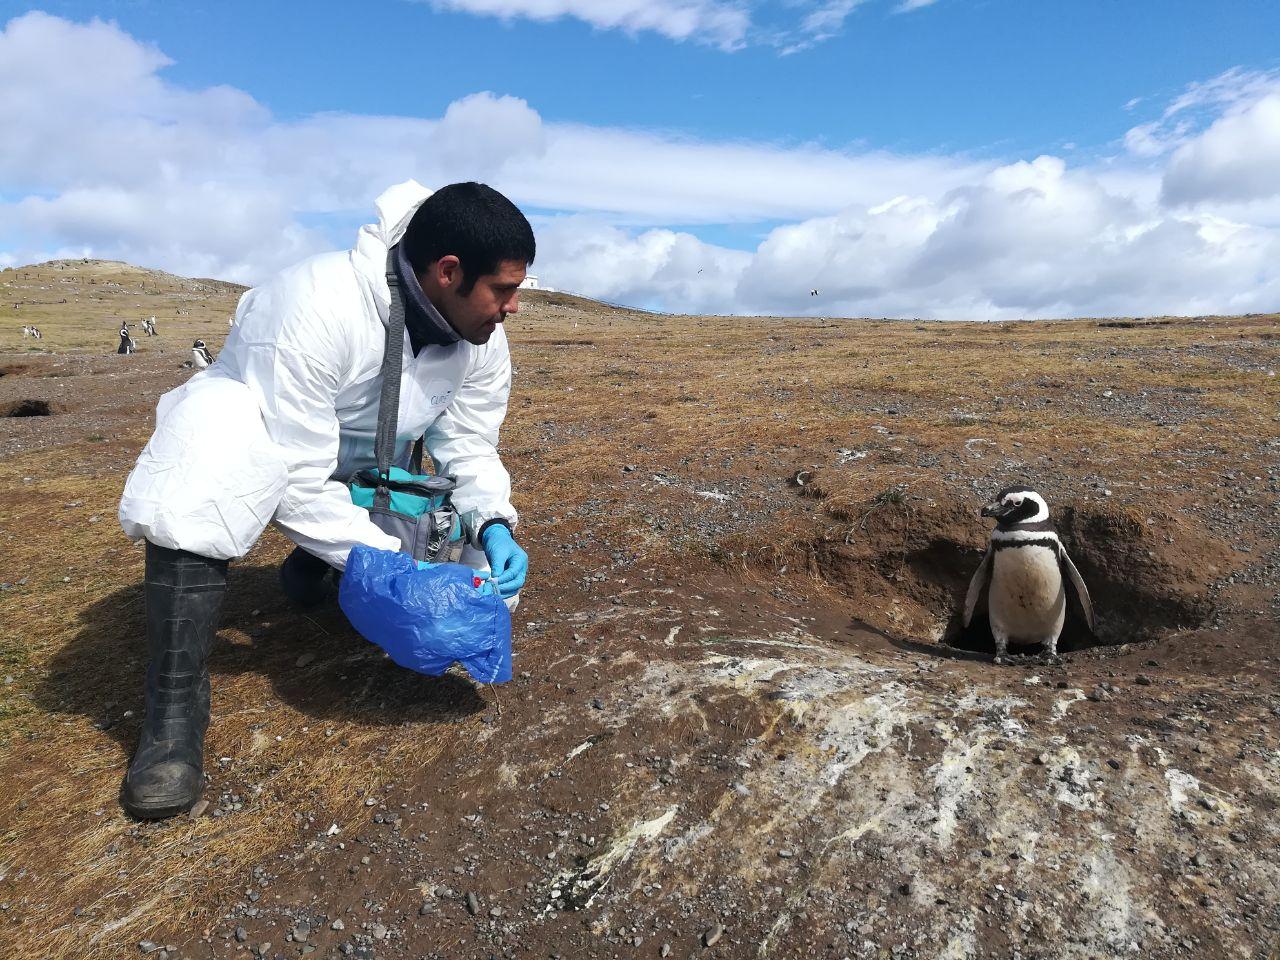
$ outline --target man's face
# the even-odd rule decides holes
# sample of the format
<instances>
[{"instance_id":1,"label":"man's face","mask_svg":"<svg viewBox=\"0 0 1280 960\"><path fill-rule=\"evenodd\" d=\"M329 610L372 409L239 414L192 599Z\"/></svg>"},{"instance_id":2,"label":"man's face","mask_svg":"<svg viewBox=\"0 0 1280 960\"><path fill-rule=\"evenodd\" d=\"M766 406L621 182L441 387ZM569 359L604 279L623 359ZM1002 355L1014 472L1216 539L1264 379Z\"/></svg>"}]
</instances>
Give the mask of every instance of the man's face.
<instances>
[{"instance_id":1,"label":"man's face","mask_svg":"<svg viewBox=\"0 0 1280 960\"><path fill-rule=\"evenodd\" d=\"M484 344L490 339L499 324L505 321L506 315L519 312L519 286L526 276L526 264L516 260L501 261L496 272L478 277L470 292L464 296L460 291L465 278L457 257L447 256L428 268L426 275L420 278L424 291L462 338L473 344Z\"/></svg>"}]
</instances>

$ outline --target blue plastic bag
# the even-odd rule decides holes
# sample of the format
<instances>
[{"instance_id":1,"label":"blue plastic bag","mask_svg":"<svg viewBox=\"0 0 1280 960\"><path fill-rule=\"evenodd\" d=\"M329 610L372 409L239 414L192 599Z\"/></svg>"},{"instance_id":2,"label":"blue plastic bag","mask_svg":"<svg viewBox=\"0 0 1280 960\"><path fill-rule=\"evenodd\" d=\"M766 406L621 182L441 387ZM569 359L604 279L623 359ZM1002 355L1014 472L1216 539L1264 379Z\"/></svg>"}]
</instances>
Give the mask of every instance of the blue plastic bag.
<instances>
[{"instance_id":1,"label":"blue plastic bag","mask_svg":"<svg viewBox=\"0 0 1280 960\"><path fill-rule=\"evenodd\" d=\"M361 635L386 651L398 665L429 675L441 675L455 662L460 662L475 680L484 683L508 682L512 676L511 619L507 607L488 582L478 579L472 569L460 564L438 564L423 569L412 557L400 552L384 551L360 545L351 550L339 590L339 604L350 622Z\"/></svg>"}]
</instances>

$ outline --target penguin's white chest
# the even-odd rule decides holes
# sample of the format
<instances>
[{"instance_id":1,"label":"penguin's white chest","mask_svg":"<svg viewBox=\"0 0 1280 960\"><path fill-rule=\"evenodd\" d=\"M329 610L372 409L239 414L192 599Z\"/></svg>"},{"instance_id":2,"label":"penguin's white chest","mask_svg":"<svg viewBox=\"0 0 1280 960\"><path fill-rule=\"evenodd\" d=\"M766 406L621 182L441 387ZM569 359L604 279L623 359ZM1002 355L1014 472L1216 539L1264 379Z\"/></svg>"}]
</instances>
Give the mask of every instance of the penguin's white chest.
<instances>
[{"instance_id":1,"label":"penguin's white chest","mask_svg":"<svg viewBox=\"0 0 1280 960\"><path fill-rule=\"evenodd\" d=\"M1012 640L1028 643L1040 642L1059 636L1065 619L1066 597L1056 550L1042 546L1027 546L999 550L995 552L988 602L992 625Z\"/></svg>"}]
</instances>

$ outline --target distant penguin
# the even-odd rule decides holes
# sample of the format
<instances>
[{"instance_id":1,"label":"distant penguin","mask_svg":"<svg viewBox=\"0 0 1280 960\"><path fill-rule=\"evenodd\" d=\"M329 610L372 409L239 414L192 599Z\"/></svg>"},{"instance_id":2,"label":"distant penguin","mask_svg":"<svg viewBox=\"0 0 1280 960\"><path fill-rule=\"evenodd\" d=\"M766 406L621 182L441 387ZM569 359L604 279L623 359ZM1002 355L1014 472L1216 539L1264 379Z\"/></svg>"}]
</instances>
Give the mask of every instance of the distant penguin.
<instances>
[{"instance_id":1,"label":"distant penguin","mask_svg":"<svg viewBox=\"0 0 1280 960\"><path fill-rule=\"evenodd\" d=\"M1057 658L1057 643L1065 622L1067 603L1067 580L1076 594L1087 626L1093 631L1096 623L1089 594L1080 574L1048 521L1050 511L1044 498L1029 487L1017 486L1003 490L981 510L982 516L996 518L997 526L992 530L989 547L970 584L965 602L964 625L968 628L978 608L987 606L996 647L996 663L1006 662L1008 643L1043 644L1047 658Z\"/></svg>"},{"instance_id":2,"label":"distant penguin","mask_svg":"<svg viewBox=\"0 0 1280 960\"><path fill-rule=\"evenodd\" d=\"M31 328L31 336L38 340L42 339L42 334L40 330L33 325Z\"/></svg>"},{"instance_id":3,"label":"distant penguin","mask_svg":"<svg viewBox=\"0 0 1280 960\"><path fill-rule=\"evenodd\" d=\"M192 363L198 369L204 369L214 362L214 358L209 350L203 340L198 339L193 343L192 354Z\"/></svg>"},{"instance_id":4,"label":"distant penguin","mask_svg":"<svg viewBox=\"0 0 1280 960\"><path fill-rule=\"evenodd\" d=\"M117 350L117 354L130 354L134 352L135 344L126 326L122 326L119 332L120 341Z\"/></svg>"}]
</instances>

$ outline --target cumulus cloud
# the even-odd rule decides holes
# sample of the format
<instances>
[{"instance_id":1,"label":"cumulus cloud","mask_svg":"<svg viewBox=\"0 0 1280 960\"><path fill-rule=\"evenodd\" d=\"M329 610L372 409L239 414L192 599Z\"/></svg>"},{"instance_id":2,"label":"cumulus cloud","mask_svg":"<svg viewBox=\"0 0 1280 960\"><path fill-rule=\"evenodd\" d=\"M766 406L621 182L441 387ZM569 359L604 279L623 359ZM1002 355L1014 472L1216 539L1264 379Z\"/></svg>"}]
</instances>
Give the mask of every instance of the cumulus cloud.
<instances>
[{"instance_id":1,"label":"cumulus cloud","mask_svg":"<svg viewBox=\"0 0 1280 960\"><path fill-rule=\"evenodd\" d=\"M760 247L737 289L741 303L774 312L801 301L796 288L821 288L823 303L807 312L883 316L925 316L964 319L1260 310L1280 304L1280 232L1228 222L1207 214L1175 216L1108 190L1089 172L1070 171L1059 157L1005 165L936 202L904 197L872 209L851 208L833 216L778 228ZM785 276L795 286L789 289L769 280Z\"/></svg>"},{"instance_id":2,"label":"cumulus cloud","mask_svg":"<svg viewBox=\"0 0 1280 960\"><path fill-rule=\"evenodd\" d=\"M0 263L25 262L53 255L100 255L190 274L254 282L312 252L346 246L382 188L411 176L430 185L478 177L494 184L536 216L540 250L537 272L549 284L603 298L681 312L753 312L963 318L1268 310L1280 306L1280 103L1266 75L1234 73L1187 90L1146 132L1152 146L1111 165L1073 166L1056 156L1001 164L951 157L744 142L706 142L663 133L550 122L522 99L484 91L459 99L435 119L326 113L283 122L245 92L222 86L192 91L167 81L165 53L104 22L76 23L32 12L0 29L0 117L7 143L0 155ZM700 227L736 225L739 237L759 231L747 250L700 240Z\"/></svg>"},{"instance_id":3,"label":"cumulus cloud","mask_svg":"<svg viewBox=\"0 0 1280 960\"><path fill-rule=\"evenodd\" d=\"M1251 71L1233 68L1215 77L1192 84L1170 102L1156 118L1131 128L1123 138L1128 153L1139 161L1163 163L1161 196L1164 203L1174 207L1211 204L1226 207L1238 216L1280 224L1280 71Z\"/></svg>"},{"instance_id":4,"label":"cumulus cloud","mask_svg":"<svg viewBox=\"0 0 1280 960\"><path fill-rule=\"evenodd\" d=\"M1179 146L1173 154L1164 177L1164 197L1172 204L1196 203L1208 200L1229 201L1259 200L1280 195L1280 87L1278 83L1277 89L1251 103L1233 108L1202 133Z\"/></svg>"},{"instance_id":5,"label":"cumulus cloud","mask_svg":"<svg viewBox=\"0 0 1280 960\"><path fill-rule=\"evenodd\" d=\"M586 216L560 217L538 227L539 271L560 287L609 301L643 305L665 311L695 313L718 312L734 298L734 289L750 265L752 254L707 244L690 234L666 229L649 229L636 234Z\"/></svg>"}]
</instances>

